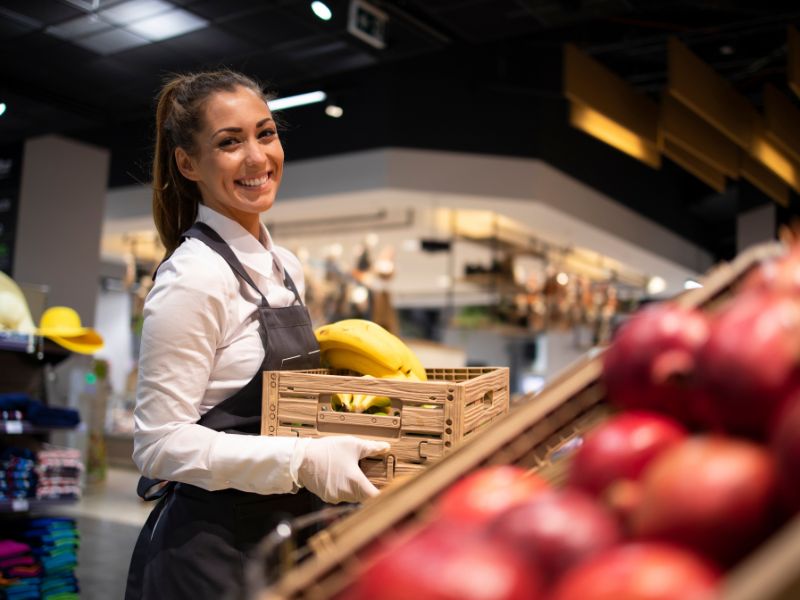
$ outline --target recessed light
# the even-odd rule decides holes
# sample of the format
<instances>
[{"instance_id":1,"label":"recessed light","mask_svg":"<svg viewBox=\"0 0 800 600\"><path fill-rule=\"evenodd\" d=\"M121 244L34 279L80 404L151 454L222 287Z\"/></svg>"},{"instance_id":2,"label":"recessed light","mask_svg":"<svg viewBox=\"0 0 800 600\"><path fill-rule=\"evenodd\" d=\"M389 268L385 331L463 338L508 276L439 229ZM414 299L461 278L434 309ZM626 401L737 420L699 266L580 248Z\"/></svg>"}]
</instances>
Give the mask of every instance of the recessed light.
<instances>
[{"instance_id":1,"label":"recessed light","mask_svg":"<svg viewBox=\"0 0 800 600\"><path fill-rule=\"evenodd\" d=\"M340 106L334 104L330 104L326 106L325 110L325 114L333 118L340 118L343 114L343 108Z\"/></svg>"},{"instance_id":2,"label":"recessed light","mask_svg":"<svg viewBox=\"0 0 800 600\"><path fill-rule=\"evenodd\" d=\"M0 116L1 116L6 112L7 108L7 106L5 102L0 102Z\"/></svg>"},{"instance_id":3,"label":"recessed light","mask_svg":"<svg viewBox=\"0 0 800 600\"><path fill-rule=\"evenodd\" d=\"M332 17L332 11L323 1L316 0L311 3L311 8L315 15L320 19L326 21L330 20Z\"/></svg>"}]
</instances>

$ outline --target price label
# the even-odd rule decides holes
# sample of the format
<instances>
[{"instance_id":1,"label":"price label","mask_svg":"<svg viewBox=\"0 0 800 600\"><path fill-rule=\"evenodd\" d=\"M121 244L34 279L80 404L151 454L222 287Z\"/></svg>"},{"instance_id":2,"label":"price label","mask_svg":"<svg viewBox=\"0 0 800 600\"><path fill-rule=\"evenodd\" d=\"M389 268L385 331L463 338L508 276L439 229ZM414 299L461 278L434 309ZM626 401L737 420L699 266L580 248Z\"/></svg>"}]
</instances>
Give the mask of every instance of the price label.
<instances>
[{"instance_id":1,"label":"price label","mask_svg":"<svg viewBox=\"0 0 800 600\"><path fill-rule=\"evenodd\" d=\"M12 499L12 503L11 505L13 511L22 512L29 510L29 503L27 499Z\"/></svg>"},{"instance_id":2,"label":"price label","mask_svg":"<svg viewBox=\"0 0 800 600\"><path fill-rule=\"evenodd\" d=\"M23 431L23 425L21 421L7 421L5 424L6 433L11 434L21 434Z\"/></svg>"}]
</instances>

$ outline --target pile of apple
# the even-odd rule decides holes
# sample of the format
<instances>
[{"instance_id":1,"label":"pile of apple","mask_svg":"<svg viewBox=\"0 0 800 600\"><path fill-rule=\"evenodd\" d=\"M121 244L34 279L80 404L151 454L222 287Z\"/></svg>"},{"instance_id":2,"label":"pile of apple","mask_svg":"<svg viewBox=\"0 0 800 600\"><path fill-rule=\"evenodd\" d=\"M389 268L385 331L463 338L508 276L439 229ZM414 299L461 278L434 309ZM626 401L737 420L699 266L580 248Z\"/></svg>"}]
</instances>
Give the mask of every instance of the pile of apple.
<instances>
[{"instance_id":1,"label":"pile of apple","mask_svg":"<svg viewBox=\"0 0 800 600\"><path fill-rule=\"evenodd\" d=\"M619 411L587 433L570 457L566 486L557 489L536 474L513 465L488 466L466 475L438 498L426 522L383 541L369 552L361 575L340 597L352 600L698 600L718 597L721 577L800 509L800 247L777 259L759 266L743 281L733 296L706 312L665 303L644 308L621 327L604 356L603 378L609 403Z\"/></svg>"}]
</instances>

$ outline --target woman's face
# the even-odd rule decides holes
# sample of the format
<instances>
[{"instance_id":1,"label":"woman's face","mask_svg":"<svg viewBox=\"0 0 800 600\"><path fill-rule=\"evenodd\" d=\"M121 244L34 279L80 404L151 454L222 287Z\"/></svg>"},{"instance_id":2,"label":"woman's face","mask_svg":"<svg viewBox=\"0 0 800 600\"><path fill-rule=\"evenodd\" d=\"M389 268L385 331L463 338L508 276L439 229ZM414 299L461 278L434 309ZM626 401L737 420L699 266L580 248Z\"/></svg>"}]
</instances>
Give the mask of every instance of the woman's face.
<instances>
[{"instance_id":1,"label":"woman's face","mask_svg":"<svg viewBox=\"0 0 800 600\"><path fill-rule=\"evenodd\" d=\"M233 92L218 91L208 99L205 107L204 127L195 137L196 151L191 155L181 148L176 150L176 160L183 175L197 183L204 203L209 207L235 220L257 237L259 229L259 214L269 209L273 204L281 180L284 158L284 154L271 113L262 98L250 89L238 86Z\"/></svg>"}]
</instances>

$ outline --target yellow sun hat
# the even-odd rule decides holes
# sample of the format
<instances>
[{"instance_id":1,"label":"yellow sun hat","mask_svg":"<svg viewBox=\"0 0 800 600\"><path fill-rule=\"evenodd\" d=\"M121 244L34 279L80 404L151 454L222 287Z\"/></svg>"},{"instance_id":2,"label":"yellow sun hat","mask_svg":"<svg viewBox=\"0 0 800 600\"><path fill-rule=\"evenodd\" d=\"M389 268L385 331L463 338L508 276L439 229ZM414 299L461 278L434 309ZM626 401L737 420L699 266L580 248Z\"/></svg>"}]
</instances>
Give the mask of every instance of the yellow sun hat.
<instances>
[{"instance_id":1,"label":"yellow sun hat","mask_svg":"<svg viewBox=\"0 0 800 600\"><path fill-rule=\"evenodd\" d=\"M47 309L43 314L40 320L40 327L36 330L37 335L50 339L68 350L83 354L92 354L101 349L105 343L99 333L90 328L82 326L78 313L70 307L56 306Z\"/></svg>"},{"instance_id":2,"label":"yellow sun hat","mask_svg":"<svg viewBox=\"0 0 800 600\"><path fill-rule=\"evenodd\" d=\"M29 334L34 332L35 327L28 304L20 287L13 279L4 273L0 271L0 330L6 330L20 332Z\"/></svg>"}]
</instances>

